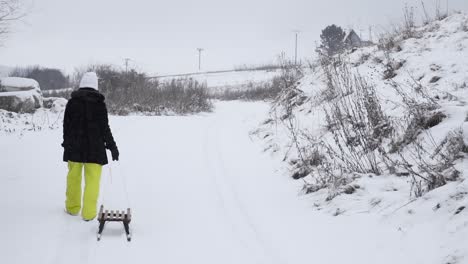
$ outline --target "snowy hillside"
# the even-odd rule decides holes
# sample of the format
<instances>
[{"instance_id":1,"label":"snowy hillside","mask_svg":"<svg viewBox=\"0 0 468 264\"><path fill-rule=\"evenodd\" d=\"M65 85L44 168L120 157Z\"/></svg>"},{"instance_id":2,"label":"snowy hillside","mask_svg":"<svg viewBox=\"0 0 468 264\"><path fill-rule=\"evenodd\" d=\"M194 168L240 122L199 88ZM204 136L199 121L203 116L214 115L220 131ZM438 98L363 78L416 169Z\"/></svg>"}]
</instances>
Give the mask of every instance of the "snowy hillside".
<instances>
[{"instance_id":1,"label":"snowy hillside","mask_svg":"<svg viewBox=\"0 0 468 264\"><path fill-rule=\"evenodd\" d=\"M226 90L237 90L248 89L250 84L258 84L270 81L275 77L280 74L280 70L243 70L241 71L237 71L215 72L210 73L190 74L182 76L171 76L158 78L159 80L164 81L169 81L174 78L192 78L202 83L206 83L211 93L217 93L222 92Z\"/></svg>"},{"instance_id":2,"label":"snowy hillside","mask_svg":"<svg viewBox=\"0 0 468 264\"><path fill-rule=\"evenodd\" d=\"M320 65L306 73L305 77L275 102L266 121L253 134L262 140L266 151L286 161L283 172L298 180L298 184L314 209L327 214L353 219L366 215L370 218L376 217L382 226L393 226L395 232L400 234L397 244L404 248L415 247L426 248L425 252L408 251L407 255L420 260L406 263L468 263L468 222L467 218L468 190L468 16L464 14L455 14L441 21L437 21L413 30L411 38L400 35L389 36L378 45L347 52L341 59L335 58L333 63Z\"/></svg>"}]
</instances>

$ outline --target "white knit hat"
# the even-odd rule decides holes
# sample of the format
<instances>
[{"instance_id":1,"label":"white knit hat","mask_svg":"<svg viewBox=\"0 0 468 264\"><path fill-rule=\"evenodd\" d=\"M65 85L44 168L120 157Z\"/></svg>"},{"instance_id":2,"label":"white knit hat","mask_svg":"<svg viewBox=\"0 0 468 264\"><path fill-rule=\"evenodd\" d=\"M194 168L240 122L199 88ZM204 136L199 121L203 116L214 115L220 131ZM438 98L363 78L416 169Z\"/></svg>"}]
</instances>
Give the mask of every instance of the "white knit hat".
<instances>
[{"instance_id":1,"label":"white knit hat","mask_svg":"<svg viewBox=\"0 0 468 264\"><path fill-rule=\"evenodd\" d=\"M95 72L86 72L83 76L80 83L80 87L78 88L92 88L96 90L98 90L98 78Z\"/></svg>"}]
</instances>

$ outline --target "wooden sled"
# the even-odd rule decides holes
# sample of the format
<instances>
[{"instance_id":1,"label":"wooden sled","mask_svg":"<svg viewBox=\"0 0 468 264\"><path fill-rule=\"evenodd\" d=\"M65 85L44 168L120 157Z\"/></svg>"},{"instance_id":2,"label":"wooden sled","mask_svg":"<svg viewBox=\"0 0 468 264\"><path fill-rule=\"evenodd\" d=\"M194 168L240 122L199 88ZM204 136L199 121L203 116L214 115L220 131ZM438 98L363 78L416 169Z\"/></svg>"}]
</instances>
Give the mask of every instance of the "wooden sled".
<instances>
[{"instance_id":1,"label":"wooden sled","mask_svg":"<svg viewBox=\"0 0 468 264\"><path fill-rule=\"evenodd\" d=\"M101 205L98 216L99 226L98 232L97 235L97 240L100 241L103 229L104 230L105 222L122 222L126 233L127 239L127 241L131 241L131 236L130 231L129 224L131 221L131 212L129 207L126 212L124 211L104 210L104 206L102 205Z\"/></svg>"}]
</instances>

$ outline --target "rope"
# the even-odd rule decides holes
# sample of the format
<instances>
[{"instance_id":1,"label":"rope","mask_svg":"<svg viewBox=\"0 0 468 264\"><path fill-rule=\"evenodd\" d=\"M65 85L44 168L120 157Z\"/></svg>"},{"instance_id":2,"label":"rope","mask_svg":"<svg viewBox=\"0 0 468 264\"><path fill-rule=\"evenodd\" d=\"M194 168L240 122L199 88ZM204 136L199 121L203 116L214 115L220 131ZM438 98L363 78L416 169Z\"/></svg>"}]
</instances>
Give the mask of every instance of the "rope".
<instances>
[{"instance_id":1,"label":"rope","mask_svg":"<svg viewBox=\"0 0 468 264\"><path fill-rule=\"evenodd\" d=\"M131 208L131 204L127 187L127 183L126 174L121 172L120 171L120 176L123 187L123 189L125 197L126 204L128 208ZM109 185L112 185L113 183L113 177L112 166L110 163L108 167L109 181ZM102 196L103 198L102 199L104 206L106 203L106 197L105 193L107 193L108 192L103 192ZM104 190L107 188L103 187L103 191Z\"/></svg>"}]
</instances>

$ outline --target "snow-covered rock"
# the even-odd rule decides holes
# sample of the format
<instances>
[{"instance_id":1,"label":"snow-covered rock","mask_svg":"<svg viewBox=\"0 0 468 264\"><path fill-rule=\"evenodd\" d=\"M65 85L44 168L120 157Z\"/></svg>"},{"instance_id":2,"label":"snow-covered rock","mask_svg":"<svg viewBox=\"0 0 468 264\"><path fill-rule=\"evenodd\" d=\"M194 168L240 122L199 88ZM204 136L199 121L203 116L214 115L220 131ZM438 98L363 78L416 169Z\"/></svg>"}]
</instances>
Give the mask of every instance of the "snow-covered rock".
<instances>
[{"instance_id":1,"label":"snow-covered rock","mask_svg":"<svg viewBox=\"0 0 468 264\"><path fill-rule=\"evenodd\" d=\"M0 79L0 85L2 90L7 92L22 91L36 90L40 90L40 87L37 81L33 80L34 79L15 77L6 77Z\"/></svg>"},{"instance_id":2,"label":"snow-covered rock","mask_svg":"<svg viewBox=\"0 0 468 264\"><path fill-rule=\"evenodd\" d=\"M36 109L43 106L43 99L41 91L39 85L35 80L26 78L12 77L6 77L0 79L0 108L8 111L17 112L26 112L24 113L32 112Z\"/></svg>"}]
</instances>

